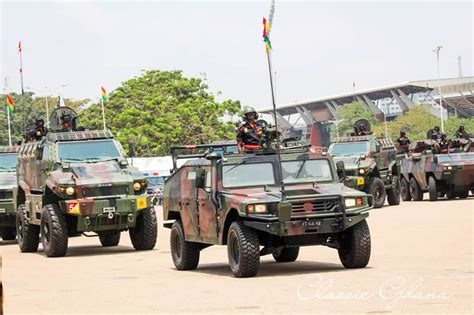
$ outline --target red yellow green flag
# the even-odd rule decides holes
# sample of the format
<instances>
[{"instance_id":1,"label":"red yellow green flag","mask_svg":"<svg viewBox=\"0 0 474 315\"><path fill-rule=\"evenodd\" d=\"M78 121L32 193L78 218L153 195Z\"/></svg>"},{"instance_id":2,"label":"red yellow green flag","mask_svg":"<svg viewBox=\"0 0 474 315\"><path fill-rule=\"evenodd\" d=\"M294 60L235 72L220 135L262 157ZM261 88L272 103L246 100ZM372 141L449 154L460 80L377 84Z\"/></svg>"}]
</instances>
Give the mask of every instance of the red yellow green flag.
<instances>
[{"instance_id":1,"label":"red yellow green flag","mask_svg":"<svg viewBox=\"0 0 474 315\"><path fill-rule=\"evenodd\" d=\"M107 102L107 95L106 91L102 86L101 88L102 96L102 100L104 104Z\"/></svg>"},{"instance_id":2,"label":"red yellow green flag","mask_svg":"<svg viewBox=\"0 0 474 315\"><path fill-rule=\"evenodd\" d=\"M6 96L7 104L8 108L10 112L13 112L14 110L14 104L10 96L8 95Z\"/></svg>"},{"instance_id":3,"label":"red yellow green flag","mask_svg":"<svg viewBox=\"0 0 474 315\"><path fill-rule=\"evenodd\" d=\"M267 54L270 52L268 51L272 49L272 48L269 36L270 34L270 26L266 19L264 17L263 20L263 27L264 25L263 32L263 41L265 42L265 46Z\"/></svg>"}]
</instances>

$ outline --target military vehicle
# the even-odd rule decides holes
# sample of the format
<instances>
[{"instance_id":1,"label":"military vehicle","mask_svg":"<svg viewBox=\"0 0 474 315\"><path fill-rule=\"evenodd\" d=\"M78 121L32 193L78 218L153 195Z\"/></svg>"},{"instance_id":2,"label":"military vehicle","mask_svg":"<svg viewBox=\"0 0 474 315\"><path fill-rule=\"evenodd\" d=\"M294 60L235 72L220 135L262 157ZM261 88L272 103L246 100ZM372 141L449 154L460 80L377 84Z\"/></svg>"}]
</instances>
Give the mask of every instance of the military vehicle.
<instances>
[{"instance_id":1,"label":"military vehicle","mask_svg":"<svg viewBox=\"0 0 474 315\"><path fill-rule=\"evenodd\" d=\"M50 121L51 129L41 141L27 142L21 145L17 165L18 188L14 197L18 207L16 222L19 246L22 252L33 252L37 250L40 237L45 253L49 257L66 256L69 236L75 236L88 232L96 232L103 246L115 246L119 244L121 232L128 230L134 248L138 250L149 250L154 248L157 235L157 219L149 197L146 196L147 183L145 177L134 168L129 166L122 147L118 141L114 139L110 131L90 131L75 127L79 118L71 108L61 107L52 112Z\"/></svg>"},{"instance_id":2,"label":"military vehicle","mask_svg":"<svg viewBox=\"0 0 474 315\"><path fill-rule=\"evenodd\" d=\"M355 129L364 131L345 137L340 137L329 147L328 152L336 162L340 161L344 162L347 176L346 185L355 189L363 191L374 196L374 208L381 208L384 204L386 198L390 206L400 204L400 166L396 158L397 152L394 144L391 139L372 135L370 131L370 124L365 120L358 120L355 125Z\"/></svg>"},{"instance_id":3,"label":"military vehicle","mask_svg":"<svg viewBox=\"0 0 474 315\"><path fill-rule=\"evenodd\" d=\"M165 180L163 211L164 226L171 229L170 241L172 259L177 270L191 270L197 268L201 250L212 245L227 245L228 257L232 273L236 277L249 277L257 275L261 255L272 254L276 262L291 262L297 260L300 246L323 245L337 249L342 263L346 268L363 268L369 263L371 245L370 234L366 219L374 201L372 196L345 186L341 182L345 176L344 163L335 164L331 158L313 153L308 146L282 147L281 155L277 154L274 149L260 150L245 154L236 154L236 143L173 147L171 151L174 163L172 175ZM190 159L178 169L177 159Z\"/></svg>"},{"instance_id":4,"label":"military vehicle","mask_svg":"<svg viewBox=\"0 0 474 315\"><path fill-rule=\"evenodd\" d=\"M470 140L462 139L454 139L449 142L449 144L445 150L441 150L437 141L433 140L422 140L412 143L409 152L398 157L401 162L401 196L404 201L414 200L417 201L423 200L423 192L429 192L429 200L434 201L445 195L450 199L457 197L463 199L468 197L469 191L474 189L474 148Z\"/></svg>"},{"instance_id":5,"label":"military vehicle","mask_svg":"<svg viewBox=\"0 0 474 315\"><path fill-rule=\"evenodd\" d=\"M18 156L18 147L0 147L0 235L3 240L14 240L16 237L15 221L16 211L13 200L13 190L16 185L16 176L15 172L16 160Z\"/></svg>"}]
</instances>

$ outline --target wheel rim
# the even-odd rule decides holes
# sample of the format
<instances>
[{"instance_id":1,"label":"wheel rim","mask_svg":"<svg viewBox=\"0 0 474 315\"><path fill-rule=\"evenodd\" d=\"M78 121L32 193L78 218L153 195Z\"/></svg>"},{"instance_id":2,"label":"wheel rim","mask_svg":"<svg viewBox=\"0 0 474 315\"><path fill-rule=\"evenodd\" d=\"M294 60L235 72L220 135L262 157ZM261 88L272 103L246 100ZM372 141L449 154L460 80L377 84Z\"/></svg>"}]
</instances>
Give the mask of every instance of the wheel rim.
<instances>
[{"instance_id":1,"label":"wheel rim","mask_svg":"<svg viewBox=\"0 0 474 315\"><path fill-rule=\"evenodd\" d=\"M239 247L239 243L237 238L233 233L230 245L231 257L232 260L235 265L237 265L239 264L240 256Z\"/></svg>"}]
</instances>

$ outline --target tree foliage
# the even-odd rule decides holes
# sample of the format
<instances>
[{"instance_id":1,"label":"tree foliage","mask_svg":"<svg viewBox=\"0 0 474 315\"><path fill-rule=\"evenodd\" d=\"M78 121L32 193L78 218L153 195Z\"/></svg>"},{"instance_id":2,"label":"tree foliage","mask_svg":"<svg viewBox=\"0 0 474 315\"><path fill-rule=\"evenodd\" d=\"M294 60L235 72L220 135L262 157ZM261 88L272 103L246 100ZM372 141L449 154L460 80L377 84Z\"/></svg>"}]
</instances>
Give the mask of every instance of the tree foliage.
<instances>
[{"instance_id":1,"label":"tree foliage","mask_svg":"<svg viewBox=\"0 0 474 315\"><path fill-rule=\"evenodd\" d=\"M107 125L126 149L130 140L134 140L136 155L141 156L169 155L170 146L209 143L215 140L235 139L235 126L232 118L241 110L239 101L226 100L222 102L218 102L213 94L208 91L208 87L204 80L199 78L187 78L183 76L181 71L164 71L153 70L145 71L139 76L124 82L115 90L111 92L105 110ZM91 106L83 112L81 125L89 126L95 128L102 129L102 120L101 105L98 103Z\"/></svg>"},{"instance_id":2,"label":"tree foliage","mask_svg":"<svg viewBox=\"0 0 474 315\"><path fill-rule=\"evenodd\" d=\"M360 102L352 102L343 106L339 106L336 111L342 121L338 124L339 136L345 136L354 131L353 126L356 121L360 119L365 119L370 122L372 127L376 126L380 123L375 119L374 114L367 106ZM336 135L336 129L334 126L331 130L331 138L335 139Z\"/></svg>"}]
</instances>

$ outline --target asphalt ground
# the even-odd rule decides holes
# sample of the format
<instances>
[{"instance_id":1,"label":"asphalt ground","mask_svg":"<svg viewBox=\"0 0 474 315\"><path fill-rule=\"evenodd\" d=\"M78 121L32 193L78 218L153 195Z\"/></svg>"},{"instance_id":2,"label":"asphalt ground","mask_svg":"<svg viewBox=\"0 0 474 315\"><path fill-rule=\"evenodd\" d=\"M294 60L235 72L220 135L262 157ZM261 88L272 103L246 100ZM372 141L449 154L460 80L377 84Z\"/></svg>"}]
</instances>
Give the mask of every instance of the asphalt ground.
<instances>
[{"instance_id":1,"label":"asphalt ground","mask_svg":"<svg viewBox=\"0 0 474 315\"><path fill-rule=\"evenodd\" d=\"M212 246L202 251L199 267L194 271L176 271L170 256L169 231L161 226L161 209L157 208L160 224L157 246L153 251L138 252L133 249L128 234L124 232L119 246L112 248L102 248L97 237L78 237L70 239L68 255L62 258L45 258L41 246L37 253L20 253L17 243L0 241L0 252L3 257L3 283L5 294L4 313L140 313L205 312L222 313L226 312L263 313L450 313L473 314L473 224L474 196L466 200L442 200L435 202L405 202L398 206L389 206L371 211L368 221L372 239L372 254L369 266L363 269L348 270L342 267L336 250L320 246L302 248L298 260L293 263L275 263L271 255L262 257L260 271L255 278L237 279L232 277L228 264L226 248L222 246Z\"/></svg>"}]
</instances>

